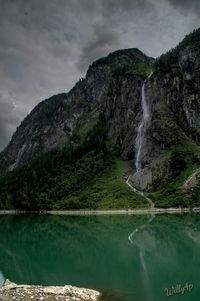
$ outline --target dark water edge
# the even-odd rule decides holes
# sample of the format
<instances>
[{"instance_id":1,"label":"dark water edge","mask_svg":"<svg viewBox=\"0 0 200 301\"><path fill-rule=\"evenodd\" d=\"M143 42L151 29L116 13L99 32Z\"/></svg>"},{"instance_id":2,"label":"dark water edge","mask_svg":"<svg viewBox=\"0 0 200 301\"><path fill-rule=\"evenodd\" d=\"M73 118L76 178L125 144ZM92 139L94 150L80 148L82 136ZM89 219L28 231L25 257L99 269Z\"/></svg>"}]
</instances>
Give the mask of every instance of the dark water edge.
<instances>
[{"instance_id":1,"label":"dark water edge","mask_svg":"<svg viewBox=\"0 0 200 301\"><path fill-rule=\"evenodd\" d=\"M189 301L197 300L200 296L200 255L200 214L182 214L144 215L136 216L132 215L84 216L12 215L0 215L0 278L6 278L18 284L64 285L69 284L76 286L96 289L103 293L102 301L164 301L170 299L164 295L164 289L179 284L192 283L194 287L192 292L186 292L182 295L175 294L169 298L177 301L181 299Z\"/></svg>"}]
</instances>

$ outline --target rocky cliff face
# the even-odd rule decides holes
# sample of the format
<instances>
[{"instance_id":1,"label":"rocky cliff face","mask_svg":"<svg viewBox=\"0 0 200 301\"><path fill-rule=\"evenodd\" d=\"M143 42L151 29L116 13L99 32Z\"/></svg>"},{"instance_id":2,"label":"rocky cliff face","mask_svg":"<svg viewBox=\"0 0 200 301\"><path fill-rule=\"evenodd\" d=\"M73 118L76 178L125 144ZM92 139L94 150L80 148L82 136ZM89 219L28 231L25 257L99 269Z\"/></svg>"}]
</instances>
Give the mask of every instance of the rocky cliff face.
<instances>
[{"instance_id":1,"label":"rocky cliff face","mask_svg":"<svg viewBox=\"0 0 200 301\"><path fill-rule=\"evenodd\" d=\"M200 95L200 62L199 58L200 52L200 44L193 46L189 46L179 52L176 65L172 66L171 71L164 74L160 72L156 73L153 79L149 84L147 93L152 102L152 107L153 113L152 120L153 118L152 130L153 138L161 142L166 146L172 146L176 143L186 142L183 134L196 142L199 142L200 126L200 101L199 103ZM161 112L167 112L167 115L176 122L177 135L175 137L174 132L168 137L162 137L162 133L165 134L165 132L162 132L156 129L156 122L158 118L162 119ZM165 120L161 120L163 126L167 126L170 127L170 124L165 125ZM172 131L176 130L172 124ZM157 131L157 136L153 133ZM173 136L176 140L176 141L173 140ZM161 122L159 122L160 127Z\"/></svg>"},{"instance_id":2,"label":"rocky cliff face","mask_svg":"<svg viewBox=\"0 0 200 301\"><path fill-rule=\"evenodd\" d=\"M81 143L81 139L97 122L100 114L105 114L108 125L108 134L111 143L112 149L117 149L125 158L133 156L132 151L132 146L134 138L134 130L139 119L137 116L140 110L140 102L141 86L146 74L137 70L141 67L146 68L151 64L152 60L137 49L130 49L114 52L107 57L94 62L90 67L85 78L80 80L68 94L62 94L54 96L42 102L34 108L21 124L13 136L11 141L5 150L1 153L0 160L0 171L11 170L26 163L43 153L45 153L57 147L61 147L70 141L76 140L76 143Z\"/></svg>"}]
</instances>

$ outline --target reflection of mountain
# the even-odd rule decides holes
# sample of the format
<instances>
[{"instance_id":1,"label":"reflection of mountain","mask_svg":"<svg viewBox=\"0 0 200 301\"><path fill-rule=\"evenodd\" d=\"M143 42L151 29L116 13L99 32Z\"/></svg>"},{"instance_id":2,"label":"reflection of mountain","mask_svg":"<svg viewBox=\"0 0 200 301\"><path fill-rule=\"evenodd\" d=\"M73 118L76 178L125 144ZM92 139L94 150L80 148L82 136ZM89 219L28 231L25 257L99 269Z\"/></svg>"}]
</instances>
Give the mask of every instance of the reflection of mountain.
<instances>
[{"instance_id":1,"label":"reflection of mountain","mask_svg":"<svg viewBox=\"0 0 200 301\"><path fill-rule=\"evenodd\" d=\"M139 227L134 230L129 236L128 238L130 242L134 245L138 245L136 246L141 250L149 249L150 245L152 246L155 245L155 239L150 233L149 226L155 217L155 215L150 215L149 219L143 224Z\"/></svg>"},{"instance_id":2,"label":"reflection of mountain","mask_svg":"<svg viewBox=\"0 0 200 301\"><path fill-rule=\"evenodd\" d=\"M194 223L194 219L195 217L197 221L198 219L198 215L197 215L193 217L193 219L189 216L188 216L186 225L185 230L186 235L196 244L200 245L200 228L198 222Z\"/></svg>"},{"instance_id":3,"label":"reflection of mountain","mask_svg":"<svg viewBox=\"0 0 200 301\"><path fill-rule=\"evenodd\" d=\"M155 301L155 297L152 296L151 286L151 282L149 277L148 268L145 258L146 253L151 252L149 253L156 251L155 248L156 248L155 239L154 235L151 230L150 227L151 222L155 219L155 215L152 214L146 222L141 226L135 229L129 236L129 240L132 244L138 248L139 252L139 258L141 266L142 271L141 272L141 277L143 288L143 296L142 298L150 301Z\"/></svg>"},{"instance_id":4,"label":"reflection of mountain","mask_svg":"<svg viewBox=\"0 0 200 301\"><path fill-rule=\"evenodd\" d=\"M79 217L39 216L0 216L0 231L1 235L0 248L0 269L5 277L17 283L54 284L68 284L105 290L109 294L119 296L118 301L130 301L134 300L149 301L151 296L155 296L153 301L163 301L167 300L163 294L163 289L179 283L185 283L186 279L196 286L200 278L200 271L196 267L200 265L199 251L199 245L186 235L186 231L194 236L200 229L200 216L194 215L164 215L158 216L148 224L148 216L123 216ZM138 229L134 236L134 245L129 244L126 237L130 229ZM199 300L196 294L195 299L185 299L185 301ZM147 294L148 286L151 293ZM174 296L173 301L179 300Z\"/></svg>"},{"instance_id":5,"label":"reflection of mountain","mask_svg":"<svg viewBox=\"0 0 200 301\"><path fill-rule=\"evenodd\" d=\"M162 216L157 216L155 219L151 217L145 224L137 228L129 235L129 239L133 246L139 250L140 272L140 287L143 287L143 291L142 298L140 295L140 300L149 301L162 301L167 299L163 292L165 287L169 287L173 285L182 284L186 283L189 280L192 284L197 286L200 274L199 270L195 269L195 266L199 266L200 262L198 245L196 249L190 239L196 244L200 245L200 217L193 215L166 215ZM195 297L191 295L189 299L187 295L186 298L182 296L184 300L195 300ZM172 300L179 300L179 295L174 295Z\"/></svg>"},{"instance_id":6,"label":"reflection of mountain","mask_svg":"<svg viewBox=\"0 0 200 301\"><path fill-rule=\"evenodd\" d=\"M149 229L144 229L140 235L138 236L136 236L135 241L136 245L140 247L139 248L143 253L148 252L152 253L153 252L154 252L156 248L155 237L153 233L150 233L152 232L147 230Z\"/></svg>"},{"instance_id":7,"label":"reflection of mountain","mask_svg":"<svg viewBox=\"0 0 200 301\"><path fill-rule=\"evenodd\" d=\"M140 225L146 217L139 218L123 217L82 217L32 216L24 217L16 216L0 217L0 231L1 235L0 248L0 266L6 278L18 283L55 284L64 284L68 283L82 286L106 288L114 288L117 284L120 291L124 287L131 288L131 282L129 278L129 273L136 278L136 271L130 271L129 267L129 263L126 259L134 256L126 243L127 230L130 226L135 227ZM120 274L117 272L120 268Z\"/></svg>"}]
</instances>

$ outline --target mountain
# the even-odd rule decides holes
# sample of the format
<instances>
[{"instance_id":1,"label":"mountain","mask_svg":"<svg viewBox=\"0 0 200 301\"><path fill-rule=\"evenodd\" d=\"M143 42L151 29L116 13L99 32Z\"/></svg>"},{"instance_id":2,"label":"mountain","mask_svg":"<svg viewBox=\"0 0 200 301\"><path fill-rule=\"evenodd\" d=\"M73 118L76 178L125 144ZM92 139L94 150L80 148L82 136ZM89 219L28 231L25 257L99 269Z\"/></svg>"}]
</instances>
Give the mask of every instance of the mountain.
<instances>
[{"instance_id":1,"label":"mountain","mask_svg":"<svg viewBox=\"0 0 200 301\"><path fill-rule=\"evenodd\" d=\"M112 142L113 147L119 147L126 152L126 146L123 144L125 139L129 135L129 131L139 110L140 102L140 87L150 67L152 60L137 49L118 50L117 51L93 63L89 68L85 78L80 80L70 92L66 94L59 94L41 102L33 110L23 121L13 136L11 141L5 150L1 153L0 162L0 170L11 170L28 162L40 154L45 153L57 147L61 147L76 137L77 142L81 144L81 139L98 121L99 116L103 111L110 123L109 130L109 137L115 138Z\"/></svg>"},{"instance_id":2,"label":"mountain","mask_svg":"<svg viewBox=\"0 0 200 301\"><path fill-rule=\"evenodd\" d=\"M69 93L56 95L38 104L19 126L10 143L0 155L0 170L2 175L0 179L0 208L46 209L73 208L118 208L141 207L145 206L145 201L141 196L128 190L123 176L127 174L131 184L139 190L143 191L154 200L156 206L194 206L199 205L198 198L200 191L199 179L200 161L200 55L200 28L189 35L175 48L155 60L147 56L137 49L118 50L94 62L89 68L85 78L81 79ZM135 169L136 157L140 159L140 169ZM147 78L152 71L152 75Z\"/></svg>"}]
</instances>

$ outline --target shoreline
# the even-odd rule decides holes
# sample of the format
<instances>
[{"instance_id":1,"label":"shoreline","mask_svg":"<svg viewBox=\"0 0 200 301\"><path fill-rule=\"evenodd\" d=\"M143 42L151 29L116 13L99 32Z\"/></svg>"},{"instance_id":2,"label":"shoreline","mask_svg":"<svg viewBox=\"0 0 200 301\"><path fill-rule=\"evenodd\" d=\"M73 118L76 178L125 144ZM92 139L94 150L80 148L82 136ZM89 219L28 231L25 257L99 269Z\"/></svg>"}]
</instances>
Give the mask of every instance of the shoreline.
<instances>
[{"instance_id":1,"label":"shoreline","mask_svg":"<svg viewBox=\"0 0 200 301\"><path fill-rule=\"evenodd\" d=\"M127 209L99 210L54 210L34 211L12 210L0 210L0 215L26 215L30 214L43 215L51 215L70 216L81 216L102 215L137 215L158 214L189 213L196 213L200 212L200 207L188 208L157 208L153 207L155 208L143 209Z\"/></svg>"}]
</instances>

